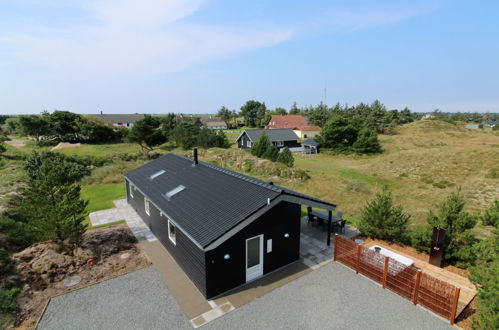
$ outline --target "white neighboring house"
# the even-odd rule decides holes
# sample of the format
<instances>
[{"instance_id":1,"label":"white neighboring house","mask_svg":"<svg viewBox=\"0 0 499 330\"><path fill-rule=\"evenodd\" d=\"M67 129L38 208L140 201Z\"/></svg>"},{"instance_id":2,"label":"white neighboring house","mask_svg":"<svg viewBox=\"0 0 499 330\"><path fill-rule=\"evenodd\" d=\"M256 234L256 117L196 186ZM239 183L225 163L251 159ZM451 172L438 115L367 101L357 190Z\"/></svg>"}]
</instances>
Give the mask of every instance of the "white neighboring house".
<instances>
[{"instance_id":1,"label":"white neighboring house","mask_svg":"<svg viewBox=\"0 0 499 330\"><path fill-rule=\"evenodd\" d=\"M100 119L116 128L122 127L129 128L133 127L134 123L139 120L143 119L145 116L142 114L104 114L90 114L89 116Z\"/></svg>"}]
</instances>

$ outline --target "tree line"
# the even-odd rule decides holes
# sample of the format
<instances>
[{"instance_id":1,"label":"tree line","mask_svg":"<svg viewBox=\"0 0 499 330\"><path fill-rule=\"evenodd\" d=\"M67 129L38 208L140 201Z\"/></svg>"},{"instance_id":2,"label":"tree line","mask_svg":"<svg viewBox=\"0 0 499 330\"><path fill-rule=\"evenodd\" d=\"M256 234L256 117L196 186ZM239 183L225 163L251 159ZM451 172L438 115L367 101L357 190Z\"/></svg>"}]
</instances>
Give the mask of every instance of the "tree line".
<instances>
[{"instance_id":1,"label":"tree line","mask_svg":"<svg viewBox=\"0 0 499 330\"><path fill-rule=\"evenodd\" d=\"M184 118L170 113L165 116L153 116L147 115L142 119L136 122L133 127L129 130L125 140L138 144L144 149L151 149L154 147L167 142L171 142L185 150L197 146L204 148L211 148L213 147L226 148L230 147L230 143L224 132L220 130L213 130L203 127L199 118Z\"/></svg>"}]
</instances>

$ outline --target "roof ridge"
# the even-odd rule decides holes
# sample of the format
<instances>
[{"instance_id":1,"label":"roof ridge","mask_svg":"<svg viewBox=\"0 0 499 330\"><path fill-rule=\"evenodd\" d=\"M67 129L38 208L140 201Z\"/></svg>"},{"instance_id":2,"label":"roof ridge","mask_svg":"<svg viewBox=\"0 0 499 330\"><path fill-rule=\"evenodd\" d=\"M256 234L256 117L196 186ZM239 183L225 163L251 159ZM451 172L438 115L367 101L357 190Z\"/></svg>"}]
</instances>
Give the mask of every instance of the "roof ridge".
<instances>
[{"instance_id":1,"label":"roof ridge","mask_svg":"<svg viewBox=\"0 0 499 330\"><path fill-rule=\"evenodd\" d=\"M275 185L272 185L262 180L252 178L241 173L235 172L204 161L199 161L199 164L203 165L219 172L245 181L271 190L280 193L285 190ZM191 158L178 154L174 152L169 153L193 162Z\"/></svg>"}]
</instances>

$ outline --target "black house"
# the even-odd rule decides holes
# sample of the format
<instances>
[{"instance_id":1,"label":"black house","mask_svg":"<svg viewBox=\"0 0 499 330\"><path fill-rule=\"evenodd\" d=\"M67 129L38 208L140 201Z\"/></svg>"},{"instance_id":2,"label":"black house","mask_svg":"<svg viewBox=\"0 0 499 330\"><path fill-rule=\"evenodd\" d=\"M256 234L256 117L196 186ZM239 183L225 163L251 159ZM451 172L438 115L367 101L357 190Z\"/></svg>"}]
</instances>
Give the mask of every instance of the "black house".
<instances>
[{"instance_id":1,"label":"black house","mask_svg":"<svg viewBox=\"0 0 499 330\"><path fill-rule=\"evenodd\" d=\"M260 138L264 132L275 146L280 149L286 147L291 148L300 147L300 144L298 142L299 136L291 129L286 129L261 129L245 130L237 139L238 147L244 149L251 148Z\"/></svg>"},{"instance_id":2,"label":"black house","mask_svg":"<svg viewBox=\"0 0 499 330\"><path fill-rule=\"evenodd\" d=\"M205 297L211 298L298 260L300 245L300 218L301 204L333 211L336 205L265 182L208 163L197 161L197 149L193 159L171 153L150 162L130 172L125 175L128 203L133 206L159 240L166 248Z\"/></svg>"}]
</instances>

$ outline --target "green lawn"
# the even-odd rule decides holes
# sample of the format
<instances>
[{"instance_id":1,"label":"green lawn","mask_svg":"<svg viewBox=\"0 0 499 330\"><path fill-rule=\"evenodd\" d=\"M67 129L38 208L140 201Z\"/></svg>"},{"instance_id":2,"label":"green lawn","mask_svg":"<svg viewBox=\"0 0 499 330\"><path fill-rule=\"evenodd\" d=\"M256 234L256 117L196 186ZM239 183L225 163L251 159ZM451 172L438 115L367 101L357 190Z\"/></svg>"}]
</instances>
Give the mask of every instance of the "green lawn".
<instances>
[{"instance_id":1,"label":"green lawn","mask_svg":"<svg viewBox=\"0 0 499 330\"><path fill-rule=\"evenodd\" d=\"M126 197L125 187L124 183L119 183L117 184L106 184L86 186L82 186L81 194L82 198L89 201L87 208L88 212L93 212L106 209L114 208L113 200L122 199Z\"/></svg>"},{"instance_id":2,"label":"green lawn","mask_svg":"<svg viewBox=\"0 0 499 330\"><path fill-rule=\"evenodd\" d=\"M89 156L106 157L113 154L130 153L134 153L140 151L140 147L136 144L124 143L115 143L113 144L84 144L80 146L57 150L57 151L67 155Z\"/></svg>"}]
</instances>

